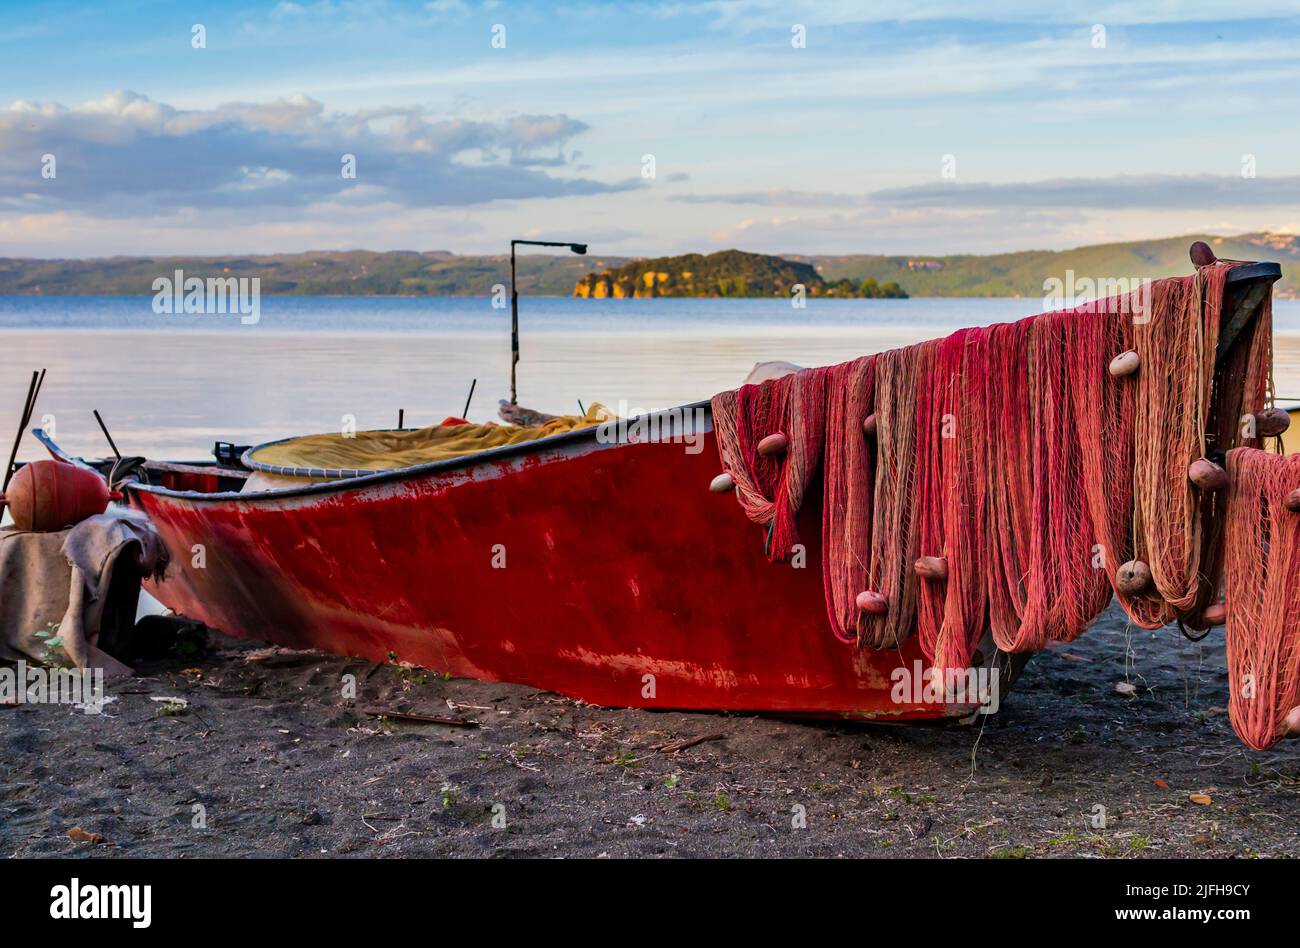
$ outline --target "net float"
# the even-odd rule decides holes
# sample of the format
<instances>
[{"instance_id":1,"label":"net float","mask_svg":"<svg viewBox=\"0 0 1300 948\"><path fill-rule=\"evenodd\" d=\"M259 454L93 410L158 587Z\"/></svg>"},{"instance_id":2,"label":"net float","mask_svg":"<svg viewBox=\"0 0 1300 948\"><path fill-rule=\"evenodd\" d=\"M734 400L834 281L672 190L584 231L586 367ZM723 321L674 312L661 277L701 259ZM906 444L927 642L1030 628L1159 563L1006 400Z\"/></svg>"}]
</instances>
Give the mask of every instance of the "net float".
<instances>
[{"instance_id":1,"label":"net float","mask_svg":"<svg viewBox=\"0 0 1300 948\"><path fill-rule=\"evenodd\" d=\"M862 426L865 435L870 438L875 438L877 435L877 419L875 413L867 415L863 421Z\"/></svg>"},{"instance_id":2,"label":"net float","mask_svg":"<svg viewBox=\"0 0 1300 948\"><path fill-rule=\"evenodd\" d=\"M872 615L885 615L888 611L888 600L882 595L876 592L867 590L859 593L856 598L855 603L857 607L861 612Z\"/></svg>"},{"instance_id":3,"label":"net float","mask_svg":"<svg viewBox=\"0 0 1300 948\"><path fill-rule=\"evenodd\" d=\"M1189 479L1198 487L1204 490L1211 491L1221 490L1229 484L1229 478L1227 472L1222 466L1206 458L1201 458L1191 463L1188 472Z\"/></svg>"},{"instance_id":4,"label":"net float","mask_svg":"<svg viewBox=\"0 0 1300 948\"><path fill-rule=\"evenodd\" d=\"M709 487L710 491L716 493L726 493L734 489L735 485L731 474L727 472L722 472L711 480Z\"/></svg>"},{"instance_id":5,"label":"net float","mask_svg":"<svg viewBox=\"0 0 1300 948\"><path fill-rule=\"evenodd\" d=\"M1116 573L1115 586L1122 592L1128 595L1137 595L1143 593L1151 586L1153 579L1150 568L1145 562L1138 560L1130 560L1120 566Z\"/></svg>"},{"instance_id":6,"label":"net float","mask_svg":"<svg viewBox=\"0 0 1300 948\"><path fill-rule=\"evenodd\" d=\"M1280 729L1281 736L1293 738L1300 737L1300 707L1294 707L1287 713L1282 722Z\"/></svg>"},{"instance_id":7,"label":"net float","mask_svg":"<svg viewBox=\"0 0 1300 948\"><path fill-rule=\"evenodd\" d=\"M946 558L937 556L921 556L914 562L914 572L925 579L938 580L946 579L948 575L948 567Z\"/></svg>"},{"instance_id":8,"label":"net float","mask_svg":"<svg viewBox=\"0 0 1300 948\"><path fill-rule=\"evenodd\" d=\"M778 432L765 437L758 442L756 449L758 454L765 456L782 456L787 452L789 445L789 438L783 433Z\"/></svg>"},{"instance_id":9,"label":"net float","mask_svg":"<svg viewBox=\"0 0 1300 948\"><path fill-rule=\"evenodd\" d=\"M1131 375L1137 372L1141 362L1139 354L1133 350L1129 350L1118 355L1111 360L1108 367L1109 374L1114 377L1121 377Z\"/></svg>"},{"instance_id":10,"label":"net float","mask_svg":"<svg viewBox=\"0 0 1300 948\"><path fill-rule=\"evenodd\" d=\"M93 471L72 464L51 460L41 460L24 465L14 474L6 491L0 498L8 506L15 525L19 530L33 532L52 532L64 529L105 511L110 500L121 499L120 493L110 491L102 477Z\"/></svg>"},{"instance_id":11,"label":"net float","mask_svg":"<svg viewBox=\"0 0 1300 948\"><path fill-rule=\"evenodd\" d=\"M1220 602L1206 607L1202 614L1205 623L1209 626L1219 626L1225 624L1227 616L1227 612L1226 603Z\"/></svg>"},{"instance_id":12,"label":"net float","mask_svg":"<svg viewBox=\"0 0 1300 948\"><path fill-rule=\"evenodd\" d=\"M1199 268L1210 265L1216 262L1217 258L1214 252L1208 244L1203 241L1194 241L1189 250L1189 256L1193 264Z\"/></svg>"},{"instance_id":13,"label":"net float","mask_svg":"<svg viewBox=\"0 0 1300 948\"><path fill-rule=\"evenodd\" d=\"M1264 437L1276 437L1286 432L1290 426L1290 415L1286 410L1274 407L1262 410L1254 415L1257 434Z\"/></svg>"},{"instance_id":14,"label":"net float","mask_svg":"<svg viewBox=\"0 0 1300 948\"><path fill-rule=\"evenodd\" d=\"M1300 512L1300 489L1295 489L1288 493L1284 501L1284 506L1289 510L1295 512Z\"/></svg>"}]
</instances>

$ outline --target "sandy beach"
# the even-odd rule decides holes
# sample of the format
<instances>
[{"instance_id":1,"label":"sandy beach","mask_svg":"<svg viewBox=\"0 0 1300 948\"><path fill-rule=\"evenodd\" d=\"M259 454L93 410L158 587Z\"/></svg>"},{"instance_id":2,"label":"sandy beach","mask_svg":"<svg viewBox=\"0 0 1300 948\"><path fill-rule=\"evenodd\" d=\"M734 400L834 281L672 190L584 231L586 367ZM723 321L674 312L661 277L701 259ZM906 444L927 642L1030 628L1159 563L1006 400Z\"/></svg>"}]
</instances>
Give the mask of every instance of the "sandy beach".
<instances>
[{"instance_id":1,"label":"sandy beach","mask_svg":"<svg viewBox=\"0 0 1300 948\"><path fill-rule=\"evenodd\" d=\"M100 716L49 704L0 708L0 856L96 856L765 857L1294 857L1300 855L1300 746L1290 742L1262 755L1242 747L1229 726L1222 629L1193 644L1172 628L1153 633L1131 628L1113 606L1083 638L1035 657L998 714L969 727L864 725L763 716L601 709L529 687L446 678L427 671L265 647L214 634L205 658L154 662L108 687L112 699ZM376 710L410 712L477 723L465 728L378 717ZM104 841L75 843L67 834L74 825ZM342 697L346 674L357 678L356 700ZM1137 686L1133 697L1115 691L1123 680Z\"/></svg>"}]
</instances>

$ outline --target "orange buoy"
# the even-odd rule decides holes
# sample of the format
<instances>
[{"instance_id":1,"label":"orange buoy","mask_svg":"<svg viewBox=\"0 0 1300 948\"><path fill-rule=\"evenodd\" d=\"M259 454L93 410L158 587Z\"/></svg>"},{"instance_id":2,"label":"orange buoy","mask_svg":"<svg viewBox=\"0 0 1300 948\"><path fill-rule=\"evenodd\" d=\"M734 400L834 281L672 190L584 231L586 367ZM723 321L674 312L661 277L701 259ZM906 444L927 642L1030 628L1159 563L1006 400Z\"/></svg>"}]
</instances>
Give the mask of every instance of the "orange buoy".
<instances>
[{"instance_id":1,"label":"orange buoy","mask_svg":"<svg viewBox=\"0 0 1300 948\"><path fill-rule=\"evenodd\" d=\"M1210 626L1217 626L1222 625L1226 622L1227 614L1226 604L1222 602L1218 602L1206 607L1202 615L1205 622Z\"/></svg>"},{"instance_id":2,"label":"orange buoy","mask_svg":"<svg viewBox=\"0 0 1300 948\"><path fill-rule=\"evenodd\" d=\"M711 480L709 487L710 491L717 493L725 493L734 489L734 481L731 474L727 472L723 472Z\"/></svg>"},{"instance_id":3,"label":"orange buoy","mask_svg":"<svg viewBox=\"0 0 1300 948\"><path fill-rule=\"evenodd\" d=\"M857 595L855 603L858 609L865 613L873 615L885 615L888 611L888 600L882 595L873 591L863 591Z\"/></svg>"},{"instance_id":4,"label":"orange buoy","mask_svg":"<svg viewBox=\"0 0 1300 948\"><path fill-rule=\"evenodd\" d=\"M1229 479L1227 472L1222 466L1206 458L1200 458L1189 465L1188 474L1191 481L1198 487L1204 490L1215 491L1222 489L1228 485Z\"/></svg>"},{"instance_id":5,"label":"orange buoy","mask_svg":"<svg viewBox=\"0 0 1300 948\"><path fill-rule=\"evenodd\" d=\"M1280 730L1281 736L1285 738L1289 738L1300 737L1300 707L1294 707L1284 717Z\"/></svg>"},{"instance_id":6,"label":"orange buoy","mask_svg":"<svg viewBox=\"0 0 1300 948\"><path fill-rule=\"evenodd\" d=\"M1255 414L1256 431L1260 436L1269 437L1280 436L1290 428L1290 415L1286 410L1274 407L1265 409Z\"/></svg>"},{"instance_id":7,"label":"orange buoy","mask_svg":"<svg viewBox=\"0 0 1300 948\"><path fill-rule=\"evenodd\" d=\"M1288 493L1283 503L1287 509L1294 512L1300 512L1300 489L1295 489Z\"/></svg>"},{"instance_id":8,"label":"orange buoy","mask_svg":"<svg viewBox=\"0 0 1300 948\"><path fill-rule=\"evenodd\" d=\"M1114 377L1128 376L1136 373L1140 366L1140 356L1135 350L1129 350L1113 358L1110 362L1108 368L1109 374Z\"/></svg>"},{"instance_id":9,"label":"orange buoy","mask_svg":"<svg viewBox=\"0 0 1300 948\"><path fill-rule=\"evenodd\" d=\"M1153 579L1150 568L1145 562L1138 560L1130 560L1119 567L1116 574L1115 585L1122 592L1128 595L1137 595L1143 593L1151 586Z\"/></svg>"},{"instance_id":10,"label":"orange buoy","mask_svg":"<svg viewBox=\"0 0 1300 948\"><path fill-rule=\"evenodd\" d=\"M914 571L920 576L927 579L936 580L946 579L948 575L948 567L946 558L935 556L921 556L914 562Z\"/></svg>"},{"instance_id":11,"label":"orange buoy","mask_svg":"<svg viewBox=\"0 0 1300 948\"><path fill-rule=\"evenodd\" d=\"M875 438L877 435L877 416L873 413L867 416L863 422L863 430L865 435L870 438Z\"/></svg>"},{"instance_id":12,"label":"orange buoy","mask_svg":"<svg viewBox=\"0 0 1300 948\"><path fill-rule=\"evenodd\" d=\"M789 445L789 438L783 433L778 432L767 436L759 441L756 448L758 454L765 456L778 456L783 455L787 452Z\"/></svg>"},{"instance_id":13,"label":"orange buoy","mask_svg":"<svg viewBox=\"0 0 1300 948\"><path fill-rule=\"evenodd\" d=\"M121 495L110 491L102 477L90 470L65 462L43 460L24 465L15 473L3 498L9 508L15 524L20 530L38 532L58 531L104 512L111 499L118 499Z\"/></svg>"}]
</instances>

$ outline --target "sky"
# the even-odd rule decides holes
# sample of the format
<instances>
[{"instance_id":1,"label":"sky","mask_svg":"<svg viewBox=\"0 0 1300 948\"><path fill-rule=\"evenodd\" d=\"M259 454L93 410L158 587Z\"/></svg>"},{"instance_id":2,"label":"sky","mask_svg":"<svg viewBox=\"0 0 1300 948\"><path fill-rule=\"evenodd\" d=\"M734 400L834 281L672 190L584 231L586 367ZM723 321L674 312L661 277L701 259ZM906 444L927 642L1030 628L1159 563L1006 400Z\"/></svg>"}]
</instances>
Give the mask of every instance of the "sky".
<instances>
[{"instance_id":1,"label":"sky","mask_svg":"<svg viewBox=\"0 0 1300 948\"><path fill-rule=\"evenodd\" d=\"M1300 224L1300 5L1290 2L1069 3L746 0L614 3L348 0L242 3L16 3L0 0L0 257L264 253L354 249L501 253L513 237L584 241L596 254L649 256L730 248L769 253L986 253L1204 233L1295 232Z\"/></svg>"}]
</instances>

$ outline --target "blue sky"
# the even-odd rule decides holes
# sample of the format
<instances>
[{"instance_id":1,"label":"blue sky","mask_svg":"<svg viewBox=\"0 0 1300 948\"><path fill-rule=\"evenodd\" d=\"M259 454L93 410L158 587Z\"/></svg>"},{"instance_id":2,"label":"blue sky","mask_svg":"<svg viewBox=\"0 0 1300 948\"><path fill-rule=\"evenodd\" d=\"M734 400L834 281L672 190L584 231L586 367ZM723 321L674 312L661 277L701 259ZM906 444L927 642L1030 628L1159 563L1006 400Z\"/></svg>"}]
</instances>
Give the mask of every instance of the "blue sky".
<instances>
[{"instance_id":1,"label":"blue sky","mask_svg":"<svg viewBox=\"0 0 1300 948\"><path fill-rule=\"evenodd\" d=\"M731 247L774 253L951 253L1054 247L1197 232L1295 231L1300 225L1300 18L1294 3L1171 3L858 2L552 3L301 0L258 3L44 3L0 6L0 255L41 257L368 248L500 252L514 235L586 240L596 253L649 255ZM355 155L355 179L341 174L343 155ZM194 25L203 26L204 48L193 47Z\"/></svg>"}]
</instances>

